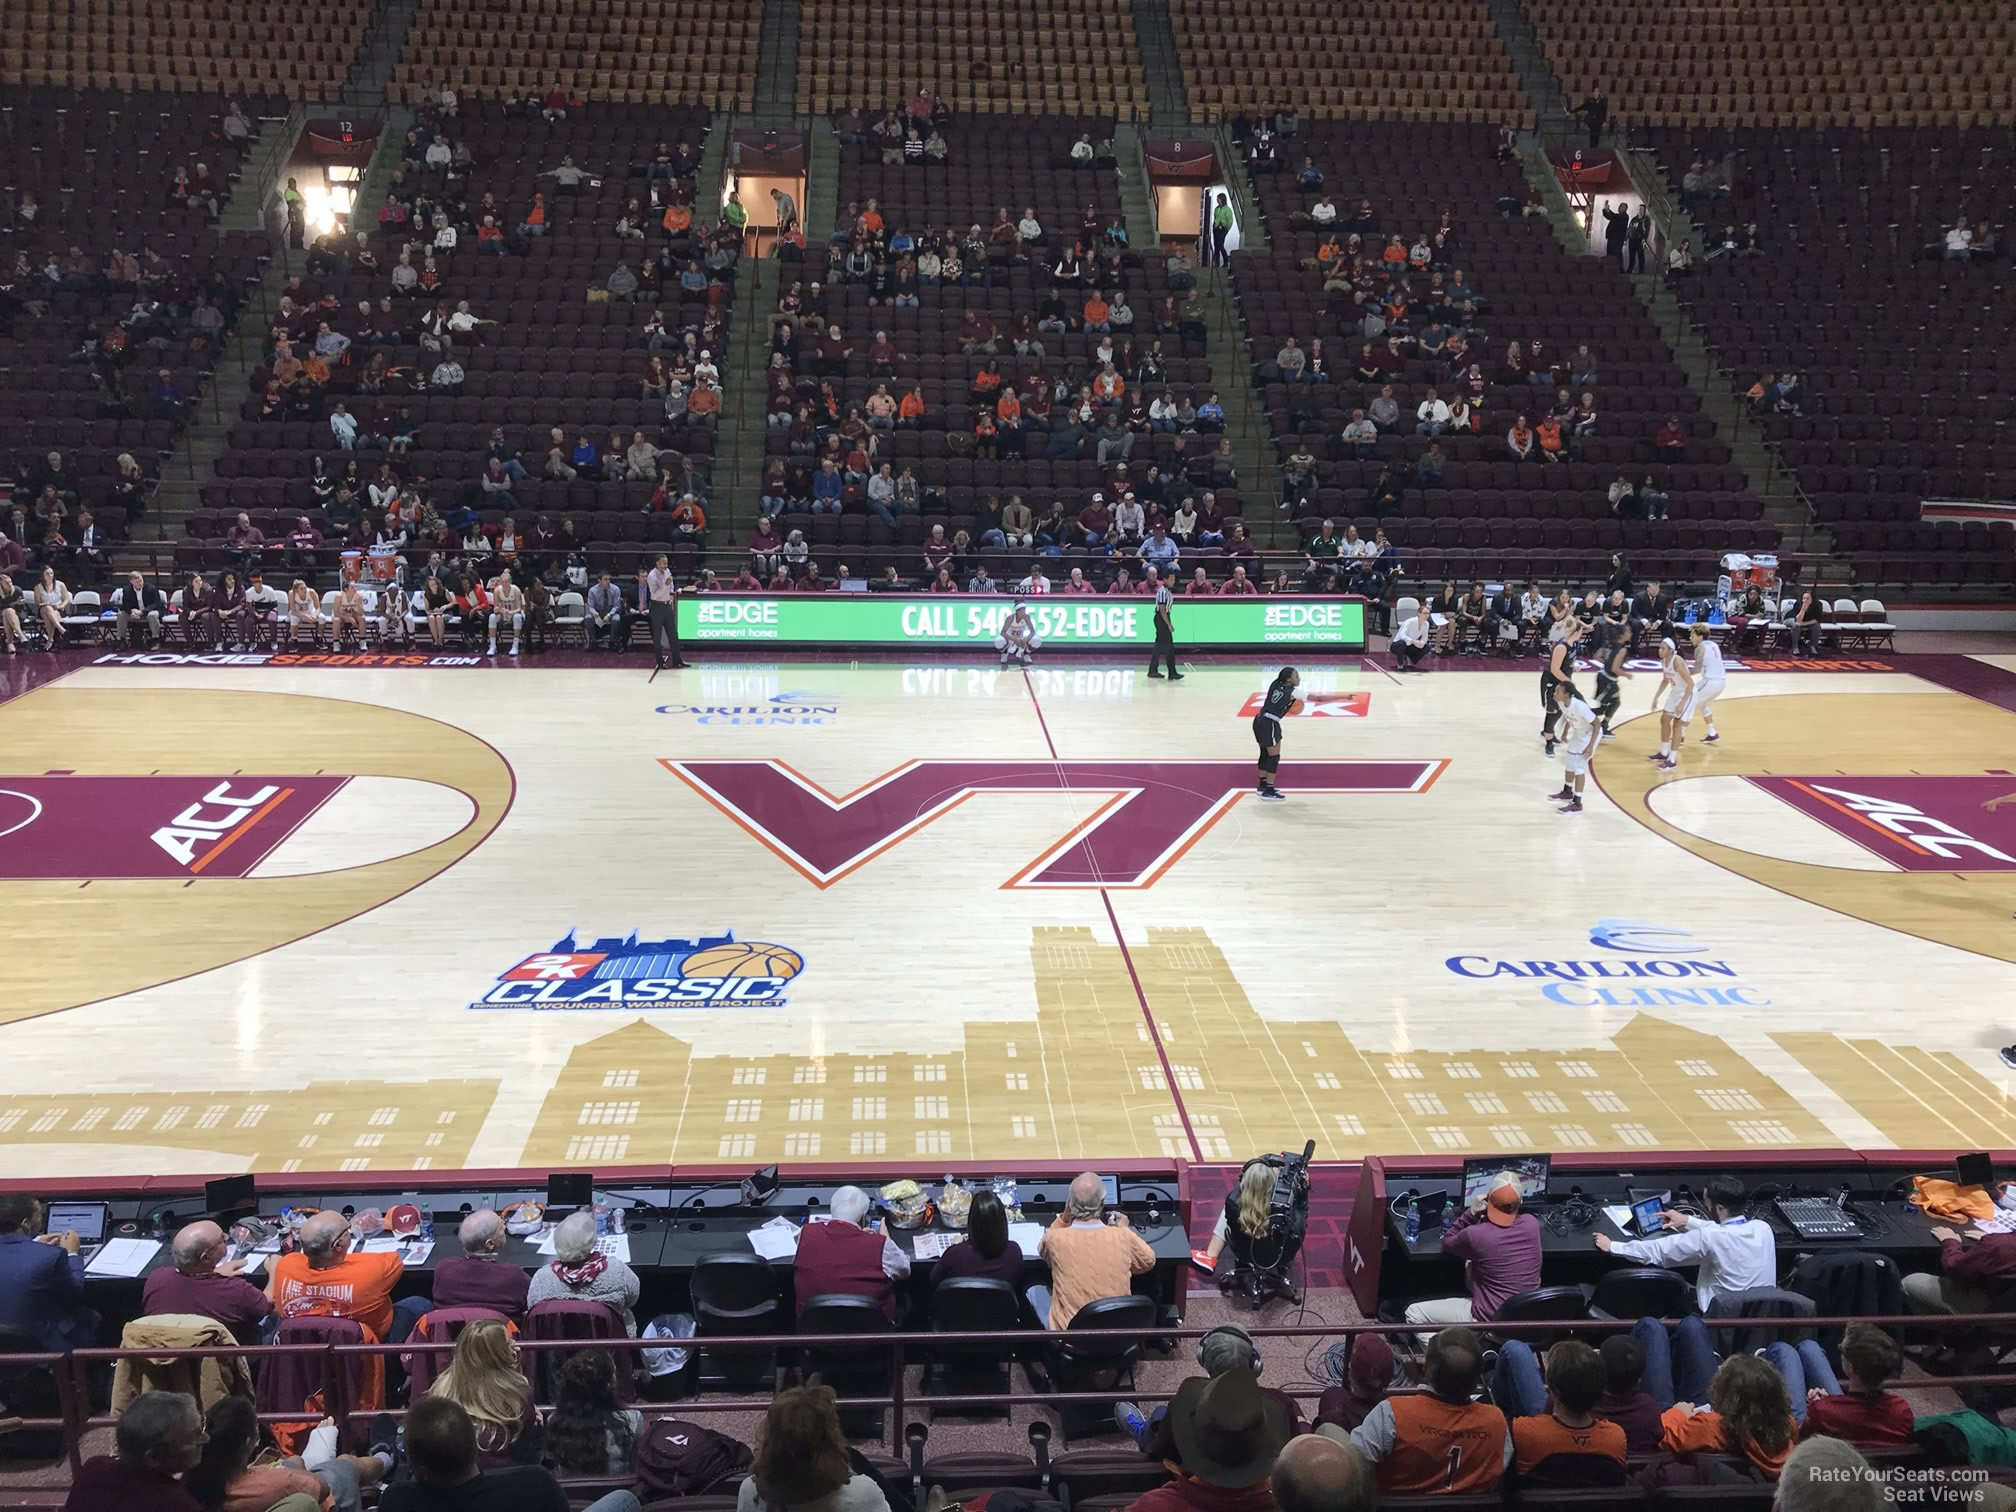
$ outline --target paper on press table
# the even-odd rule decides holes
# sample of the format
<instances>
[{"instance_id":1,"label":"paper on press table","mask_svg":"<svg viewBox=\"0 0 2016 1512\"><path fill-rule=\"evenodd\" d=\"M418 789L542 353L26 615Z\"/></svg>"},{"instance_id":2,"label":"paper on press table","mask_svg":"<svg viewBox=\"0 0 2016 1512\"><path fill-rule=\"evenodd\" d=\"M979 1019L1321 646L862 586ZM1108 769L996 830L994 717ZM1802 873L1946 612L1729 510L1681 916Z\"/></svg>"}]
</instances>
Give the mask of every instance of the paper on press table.
<instances>
[{"instance_id":1,"label":"paper on press table","mask_svg":"<svg viewBox=\"0 0 2016 1512\"><path fill-rule=\"evenodd\" d=\"M967 1242L964 1234L935 1231L917 1234L913 1242L913 1256L919 1260L935 1260L941 1257L956 1244Z\"/></svg>"},{"instance_id":2,"label":"paper on press table","mask_svg":"<svg viewBox=\"0 0 2016 1512\"><path fill-rule=\"evenodd\" d=\"M137 1278L144 1273L148 1265L162 1247L159 1241L142 1239L115 1238L105 1242L87 1264L86 1271L92 1276Z\"/></svg>"},{"instance_id":3,"label":"paper on press table","mask_svg":"<svg viewBox=\"0 0 2016 1512\"><path fill-rule=\"evenodd\" d=\"M794 1257L798 1244L799 1228L781 1215L749 1231L747 1240L757 1255L767 1260L788 1259Z\"/></svg>"}]
</instances>

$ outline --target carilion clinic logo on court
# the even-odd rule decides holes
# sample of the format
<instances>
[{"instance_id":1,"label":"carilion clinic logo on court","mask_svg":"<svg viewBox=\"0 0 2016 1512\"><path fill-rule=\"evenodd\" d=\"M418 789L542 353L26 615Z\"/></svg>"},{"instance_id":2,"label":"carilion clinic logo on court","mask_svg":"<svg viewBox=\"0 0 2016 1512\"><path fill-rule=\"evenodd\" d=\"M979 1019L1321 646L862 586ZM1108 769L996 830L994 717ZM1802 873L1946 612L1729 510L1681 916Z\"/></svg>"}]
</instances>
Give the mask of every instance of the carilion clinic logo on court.
<instances>
[{"instance_id":1,"label":"carilion clinic logo on court","mask_svg":"<svg viewBox=\"0 0 2016 1512\"><path fill-rule=\"evenodd\" d=\"M769 942L736 940L732 934L689 940L640 940L635 930L627 938L602 938L584 946L570 932L549 951L532 954L503 974L472 1009L576 1010L734 1008L778 1008L786 1005L785 986L805 969L803 957L797 951Z\"/></svg>"},{"instance_id":2,"label":"carilion clinic logo on court","mask_svg":"<svg viewBox=\"0 0 2016 1512\"><path fill-rule=\"evenodd\" d=\"M675 703L655 707L656 714L688 718L698 725L767 726L820 726L835 722L840 712L838 705L820 695L807 692L781 692L763 699L715 704L695 704Z\"/></svg>"},{"instance_id":3,"label":"carilion clinic logo on court","mask_svg":"<svg viewBox=\"0 0 2016 1512\"><path fill-rule=\"evenodd\" d=\"M1540 996L1560 1005L1574 1007L1768 1006L1772 1000L1738 979L1738 968L1730 961L1708 958L1709 948L1683 929L1631 920L1607 918L1597 921L1588 932L1591 946L1610 954L1581 959L1507 959L1475 954L1450 956L1444 964L1450 973L1472 980L1510 978L1538 981Z\"/></svg>"}]
</instances>

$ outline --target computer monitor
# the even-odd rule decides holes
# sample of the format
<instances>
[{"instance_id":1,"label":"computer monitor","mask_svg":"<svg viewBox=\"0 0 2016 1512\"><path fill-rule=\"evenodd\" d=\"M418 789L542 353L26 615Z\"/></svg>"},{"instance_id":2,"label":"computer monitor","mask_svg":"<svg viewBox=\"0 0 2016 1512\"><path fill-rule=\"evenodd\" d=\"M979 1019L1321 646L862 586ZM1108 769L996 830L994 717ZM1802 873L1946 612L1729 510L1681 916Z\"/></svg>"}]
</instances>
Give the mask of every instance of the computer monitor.
<instances>
[{"instance_id":1,"label":"computer monitor","mask_svg":"<svg viewBox=\"0 0 2016 1512\"><path fill-rule=\"evenodd\" d=\"M593 1172L549 1173L547 1188L546 1204L548 1208L577 1210L593 1206Z\"/></svg>"},{"instance_id":2,"label":"computer monitor","mask_svg":"<svg viewBox=\"0 0 2016 1512\"><path fill-rule=\"evenodd\" d=\"M1959 1186L1969 1186L1992 1187L1994 1180L1994 1164L1992 1156L1985 1152L1958 1155L1956 1163Z\"/></svg>"},{"instance_id":3,"label":"computer monitor","mask_svg":"<svg viewBox=\"0 0 2016 1512\"><path fill-rule=\"evenodd\" d=\"M1517 1178L1522 1201L1531 1201L1546 1195L1551 1169L1551 1156L1546 1154L1469 1158L1463 1164L1463 1200L1466 1208L1485 1198L1499 1174L1508 1172Z\"/></svg>"},{"instance_id":4,"label":"computer monitor","mask_svg":"<svg viewBox=\"0 0 2016 1512\"><path fill-rule=\"evenodd\" d=\"M212 1216L221 1221L255 1211L257 1206L255 1176L244 1174L205 1182L205 1207Z\"/></svg>"},{"instance_id":5,"label":"computer monitor","mask_svg":"<svg viewBox=\"0 0 2016 1512\"><path fill-rule=\"evenodd\" d=\"M46 1204L44 1230L52 1236L74 1231L83 1245L101 1244L105 1240L109 1217L109 1206L106 1202L86 1201L60 1201Z\"/></svg>"}]
</instances>

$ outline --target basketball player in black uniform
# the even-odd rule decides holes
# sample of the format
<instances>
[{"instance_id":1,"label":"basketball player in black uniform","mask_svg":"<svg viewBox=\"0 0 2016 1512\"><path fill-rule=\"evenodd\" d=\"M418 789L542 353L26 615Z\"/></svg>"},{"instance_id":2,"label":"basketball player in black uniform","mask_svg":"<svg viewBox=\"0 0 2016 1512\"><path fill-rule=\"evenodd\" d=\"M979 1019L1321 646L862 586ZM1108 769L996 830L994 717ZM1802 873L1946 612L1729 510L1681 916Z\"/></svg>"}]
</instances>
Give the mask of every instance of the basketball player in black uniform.
<instances>
[{"instance_id":1,"label":"basketball player in black uniform","mask_svg":"<svg viewBox=\"0 0 2016 1512\"><path fill-rule=\"evenodd\" d=\"M1299 683L1299 675L1293 667L1281 669L1267 689L1261 711L1254 716L1252 728L1260 753L1258 760L1258 794L1264 801L1286 801L1275 784L1282 734L1282 720L1295 700L1294 695Z\"/></svg>"},{"instance_id":2,"label":"basketball player in black uniform","mask_svg":"<svg viewBox=\"0 0 2016 1512\"><path fill-rule=\"evenodd\" d=\"M1548 647L1547 660L1540 674L1540 695L1543 707L1543 723L1542 732L1546 755L1552 757L1555 751L1555 731L1561 712L1554 690L1565 681L1572 686L1577 628L1571 619L1565 632L1558 630L1551 632L1557 636Z\"/></svg>"},{"instance_id":3,"label":"basketball player in black uniform","mask_svg":"<svg viewBox=\"0 0 2016 1512\"><path fill-rule=\"evenodd\" d=\"M1616 738L1610 726L1621 705L1621 680L1632 675L1623 665L1630 650L1631 632L1628 622L1612 624L1606 618L1605 625L1606 644L1602 652L1596 678L1596 696L1594 708L1597 717L1600 742Z\"/></svg>"}]
</instances>

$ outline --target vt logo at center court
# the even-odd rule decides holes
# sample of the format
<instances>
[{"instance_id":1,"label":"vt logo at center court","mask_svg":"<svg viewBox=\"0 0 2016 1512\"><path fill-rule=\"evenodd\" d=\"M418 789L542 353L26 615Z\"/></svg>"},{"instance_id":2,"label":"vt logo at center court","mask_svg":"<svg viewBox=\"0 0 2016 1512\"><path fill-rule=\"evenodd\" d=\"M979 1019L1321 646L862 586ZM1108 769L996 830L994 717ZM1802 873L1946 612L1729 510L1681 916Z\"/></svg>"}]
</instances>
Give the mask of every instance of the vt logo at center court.
<instances>
[{"instance_id":1,"label":"vt logo at center court","mask_svg":"<svg viewBox=\"0 0 2016 1512\"><path fill-rule=\"evenodd\" d=\"M913 761L839 796L778 761L665 761L663 765L816 886L827 888L968 799L987 792L1095 794L1106 800L1003 884L1007 888L1144 888L1152 885L1240 799L1254 789L1255 771L1251 761L1204 760L1096 761ZM1448 764L1434 760L1296 762L1283 785L1295 794L1424 793Z\"/></svg>"}]
</instances>

